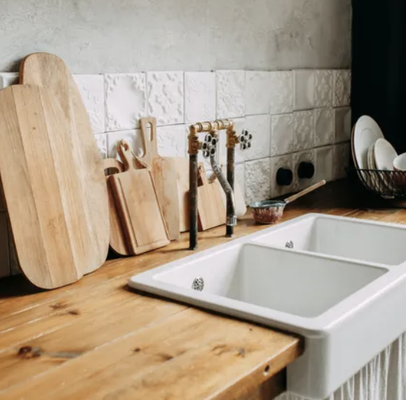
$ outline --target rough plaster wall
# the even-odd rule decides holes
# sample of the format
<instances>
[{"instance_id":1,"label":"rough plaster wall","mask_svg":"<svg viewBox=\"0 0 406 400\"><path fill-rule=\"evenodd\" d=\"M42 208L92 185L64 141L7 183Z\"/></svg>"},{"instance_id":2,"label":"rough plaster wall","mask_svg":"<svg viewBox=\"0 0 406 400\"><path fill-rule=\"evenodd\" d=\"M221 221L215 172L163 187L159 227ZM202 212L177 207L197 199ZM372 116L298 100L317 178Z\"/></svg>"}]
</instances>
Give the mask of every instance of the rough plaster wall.
<instances>
[{"instance_id":1,"label":"rough plaster wall","mask_svg":"<svg viewBox=\"0 0 406 400\"><path fill-rule=\"evenodd\" d=\"M270 69L313 68L347 68L350 64L350 27L351 11L350 0L73 0L0 0L0 71L17 70L19 60L27 54L37 51L46 51L60 55L74 73L119 72L146 70Z\"/></svg>"}]
</instances>

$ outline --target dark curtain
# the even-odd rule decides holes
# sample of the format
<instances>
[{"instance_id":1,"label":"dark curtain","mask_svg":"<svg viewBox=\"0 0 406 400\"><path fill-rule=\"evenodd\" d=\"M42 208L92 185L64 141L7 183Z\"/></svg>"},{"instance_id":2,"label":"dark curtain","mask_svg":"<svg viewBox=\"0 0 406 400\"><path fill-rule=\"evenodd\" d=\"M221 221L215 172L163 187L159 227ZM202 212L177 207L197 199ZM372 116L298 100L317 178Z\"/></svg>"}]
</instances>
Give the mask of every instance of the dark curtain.
<instances>
[{"instance_id":1,"label":"dark curtain","mask_svg":"<svg viewBox=\"0 0 406 400\"><path fill-rule=\"evenodd\" d=\"M362 115L367 114L374 118L381 127L385 136L394 146L399 153L406 152L406 0L353 0L352 83L352 105L354 122Z\"/></svg>"}]
</instances>

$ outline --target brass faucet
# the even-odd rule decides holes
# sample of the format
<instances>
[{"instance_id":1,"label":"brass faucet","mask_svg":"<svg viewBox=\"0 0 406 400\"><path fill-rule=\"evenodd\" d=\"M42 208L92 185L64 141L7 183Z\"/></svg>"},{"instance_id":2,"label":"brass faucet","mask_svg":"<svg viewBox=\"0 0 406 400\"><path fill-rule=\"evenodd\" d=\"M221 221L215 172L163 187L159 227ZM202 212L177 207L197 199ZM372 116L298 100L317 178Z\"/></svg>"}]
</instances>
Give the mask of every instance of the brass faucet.
<instances>
[{"instance_id":1,"label":"brass faucet","mask_svg":"<svg viewBox=\"0 0 406 400\"><path fill-rule=\"evenodd\" d=\"M231 238L234 233L234 227L237 222L235 211L234 191L235 175L235 148L237 144L240 144L242 150L249 148L251 144L252 135L245 131L239 138L236 134L233 121L227 119L210 122L197 123L190 126L189 141L189 168L190 186L189 190L190 224L190 250L197 250L198 240L198 151L202 150L205 157L210 159L212 168L226 194L227 203L226 236ZM224 176L215 158L218 140L218 131L226 130L227 138L226 146L227 148L227 180ZM204 142L199 141L198 134L202 132L208 132Z\"/></svg>"}]
</instances>

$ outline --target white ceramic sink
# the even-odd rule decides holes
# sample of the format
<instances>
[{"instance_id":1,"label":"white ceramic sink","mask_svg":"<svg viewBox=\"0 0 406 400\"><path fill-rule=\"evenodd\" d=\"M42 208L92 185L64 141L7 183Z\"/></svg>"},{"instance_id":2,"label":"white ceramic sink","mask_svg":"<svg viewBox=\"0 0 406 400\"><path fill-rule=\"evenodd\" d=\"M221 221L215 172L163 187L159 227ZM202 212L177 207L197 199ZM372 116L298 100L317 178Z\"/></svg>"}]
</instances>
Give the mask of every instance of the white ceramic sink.
<instances>
[{"instance_id":1,"label":"white ceramic sink","mask_svg":"<svg viewBox=\"0 0 406 400\"><path fill-rule=\"evenodd\" d=\"M360 221L355 219L315 214L311 214L292 220L276 231L264 232L255 242L285 248L288 242L292 242L294 249L308 252L317 253L389 265L398 265L406 261L406 231L403 226L398 226L390 224L378 224L371 221Z\"/></svg>"},{"instance_id":2,"label":"white ceramic sink","mask_svg":"<svg viewBox=\"0 0 406 400\"><path fill-rule=\"evenodd\" d=\"M395 225L361 221L343 218L309 214L308 215L196 254L135 276L130 281L130 287L171 298L226 314L299 334L305 337L305 353L288 367L288 390L309 399L325 399L406 330L406 315L402 312L406 299L406 263L402 264L402 242L406 244L406 229ZM362 244L358 249L349 241L348 236ZM292 241L295 245L293 249L284 248L286 241ZM368 253L366 242L376 247ZM395 241L400 248L394 247L391 240ZM381 243L375 236L383 238ZM384 243L390 250L388 255Z\"/></svg>"}]
</instances>

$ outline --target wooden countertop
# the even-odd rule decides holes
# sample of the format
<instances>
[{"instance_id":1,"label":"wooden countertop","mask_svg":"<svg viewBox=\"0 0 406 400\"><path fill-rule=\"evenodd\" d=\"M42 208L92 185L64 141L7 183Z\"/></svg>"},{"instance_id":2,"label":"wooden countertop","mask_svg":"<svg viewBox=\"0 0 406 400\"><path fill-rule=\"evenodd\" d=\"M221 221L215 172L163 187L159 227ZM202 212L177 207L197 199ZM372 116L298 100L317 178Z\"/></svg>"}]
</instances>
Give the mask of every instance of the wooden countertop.
<instances>
[{"instance_id":1,"label":"wooden countertop","mask_svg":"<svg viewBox=\"0 0 406 400\"><path fill-rule=\"evenodd\" d=\"M183 400L220 399L258 400L269 399L285 389L284 368L302 354L303 343L300 337L202 311L177 303L132 292L127 287L127 280L135 274L191 254L187 248L189 235L183 234L181 240L159 250L133 258L110 260L96 272L85 277L75 284L53 291L39 291L30 286L21 276L0 280L0 396L1 400L32 399L169 399ZM359 208L359 197L350 193L345 180L327 186L287 207L284 217L285 221L308 212L316 212L401 223L406 223L406 211L380 206L371 210ZM224 236L225 226L199 234L199 251L229 241ZM237 238L265 228L254 224L250 215L235 229Z\"/></svg>"}]
</instances>

